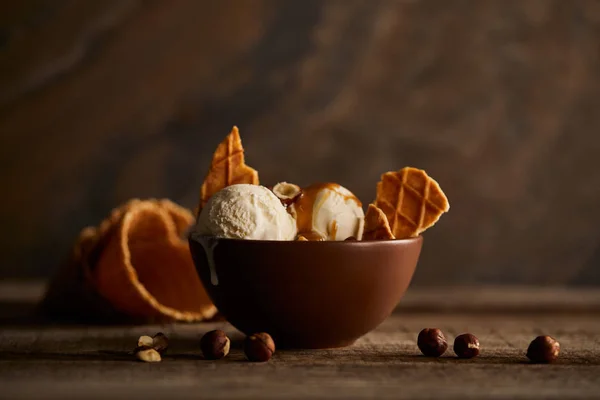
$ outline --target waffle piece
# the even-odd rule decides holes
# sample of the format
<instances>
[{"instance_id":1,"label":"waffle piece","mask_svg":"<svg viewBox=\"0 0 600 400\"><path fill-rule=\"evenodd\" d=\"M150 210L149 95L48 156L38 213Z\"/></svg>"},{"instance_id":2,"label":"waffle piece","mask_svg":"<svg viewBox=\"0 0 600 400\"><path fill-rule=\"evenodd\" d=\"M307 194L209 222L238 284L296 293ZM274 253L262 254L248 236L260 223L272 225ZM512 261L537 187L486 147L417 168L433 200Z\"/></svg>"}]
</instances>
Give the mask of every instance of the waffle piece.
<instances>
[{"instance_id":1,"label":"waffle piece","mask_svg":"<svg viewBox=\"0 0 600 400\"><path fill-rule=\"evenodd\" d=\"M210 168L201 187L200 198L200 203L197 211L198 215L213 194L230 185L237 184L253 184L257 185L259 183L258 172L245 164L244 151L238 129L235 125L228 136L219 144L214 153Z\"/></svg>"},{"instance_id":2,"label":"waffle piece","mask_svg":"<svg viewBox=\"0 0 600 400\"><path fill-rule=\"evenodd\" d=\"M124 322L197 321L214 317L216 309L209 299L197 275L187 243L182 236L194 220L190 211L167 200L142 200L134 199L116 209L97 227L88 227L82 230L68 262L54 279L40 308L43 313L63 319L120 321Z\"/></svg>"},{"instance_id":3,"label":"waffle piece","mask_svg":"<svg viewBox=\"0 0 600 400\"><path fill-rule=\"evenodd\" d=\"M396 172L385 172L377 186L377 197L375 203L385 214L389 222L392 233L398 239L416 237L424 231L435 224L443 213L449 210L448 200L437 182L427 175L425 171L410 167L406 167Z\"/></svg>"},{"instance_id":4,"label":"waffle piece","mask_svg":"<svg viewBox=\"0 0 600 400\"><path fill-rule=\"evenodd\" d=\"M384 212L373 204L370 204L366 213L364 231L362 239L366 241L371 240L390 240L395 238L390 228L388 220Z\"/></svg>"}]
</instances>

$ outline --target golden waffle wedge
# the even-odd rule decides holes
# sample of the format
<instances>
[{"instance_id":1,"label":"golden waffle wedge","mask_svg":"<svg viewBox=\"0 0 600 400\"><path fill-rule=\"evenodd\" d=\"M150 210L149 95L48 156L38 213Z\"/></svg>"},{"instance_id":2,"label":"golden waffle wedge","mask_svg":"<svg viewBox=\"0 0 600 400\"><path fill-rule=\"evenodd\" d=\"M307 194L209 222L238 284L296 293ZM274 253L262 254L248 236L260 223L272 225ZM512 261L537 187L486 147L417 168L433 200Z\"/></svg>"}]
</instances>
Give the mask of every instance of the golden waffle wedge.
<instances>
[{"instance_id":1,"label":"golden waffle wedge","mask_svg":"<svg viewBox=\"0 0 600 400\"><path fill-rule=\"evenodd\" d=\"M390 240L395 238L390 228L388 220L386 216L382 210L374 205L370 204L366 213L364 231L362 240Z\"/></svg>"},{"instance_id":2,"label":"golden waffle wedge","mask_svg":"<svg viewBox=\"0 0 600 400\"><path fill-rule=\"evenodd\" d=\"M230 185L237 184L253 184L257 185L259 183L258 172L245 164L244 151L238 129L235 125L229 134L218 146L214 153L210 168L201 187L200 198L200 203L198 209L198 214L213 194Z\"/></svg>"},{"instance_id":3,"label":"golden waffle wedge","mask_svg":"<svg viewBox=\"0 0 600 400\"><path fill-rule=\"evenodd\" d=\"M434 225L443 213L449 211L449 203L447 198L436 181L427 175L425 171L410 167L405 167L399 171L393 172L385 172L377 186L377 197L375 203L385 214L389 222L393 235L398 239L413 237L417 236L430 227Z\"/></svg>"}]
</instances>

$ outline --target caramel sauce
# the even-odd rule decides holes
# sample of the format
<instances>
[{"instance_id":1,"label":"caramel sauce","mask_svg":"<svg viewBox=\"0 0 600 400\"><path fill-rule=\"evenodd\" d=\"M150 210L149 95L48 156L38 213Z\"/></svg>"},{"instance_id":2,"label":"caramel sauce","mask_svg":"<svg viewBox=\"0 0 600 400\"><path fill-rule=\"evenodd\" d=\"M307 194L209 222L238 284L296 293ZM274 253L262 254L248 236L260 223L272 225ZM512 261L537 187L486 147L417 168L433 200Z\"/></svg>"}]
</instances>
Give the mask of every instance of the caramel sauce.
<instances>
[{"instance_id":1,"label":"caramel sauce","mask_svg":"<svg viewBox=\"0 0 600 400\"><path fill-rule=\"evenodd\" d=\"M306 240L311 241L324 241L327 239L320 234L314 231L310 231L312 232L305 232L301 234Z\"/></svg>"},{"instance_id":2,"label":"caramel sauce","mask_svg":"<svg viewBox=\"0 0 600 400\"><path fill-rule=\"evenodd\" d=\"M329 235L330 233L330 237L335 238L337 233L338 225L336 220L333 220L331 224L330 230Z\"/></svg>"},{"instance_id":3,"label":"caramel sauce","mask_svg":"<svg viewBox=\"0 0 600 400\"><path fill-rule=\"evenodd\" d=\"M319 207L321 205L315 205L317 197L325 188L336 192L343 197L345 201L351 200L356 202L359 207L362 207L362 204L357 197L352 194L348 195L343 195L336 190L341 186L335 183L317 183L302 189L302 194L296 198L293 204L297 227L298 234L303 236L310 241L325 240L322 235L314 231L313 226L313 213L315 206ZM338 227L336 221L333 221L330 230L330 235L334 237L336 235ZM327 190L320 200L321 203L325 201L331 193Z\"/></svg>"}]
</instances>

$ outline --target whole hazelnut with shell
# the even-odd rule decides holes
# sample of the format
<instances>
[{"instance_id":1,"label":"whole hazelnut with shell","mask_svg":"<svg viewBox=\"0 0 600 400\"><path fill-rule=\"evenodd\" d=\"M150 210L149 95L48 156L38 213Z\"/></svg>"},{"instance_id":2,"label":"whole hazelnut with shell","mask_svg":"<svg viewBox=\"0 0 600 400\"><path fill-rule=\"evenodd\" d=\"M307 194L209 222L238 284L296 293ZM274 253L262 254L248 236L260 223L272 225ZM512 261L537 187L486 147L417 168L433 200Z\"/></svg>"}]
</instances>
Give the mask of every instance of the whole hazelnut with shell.
<instances>
[{"instance_id":1,"label":"whole hazelnut with shell","mask_svg":"<svg viewBox=\"0 0 600 400\"><path fill-rule=\"evenodd\" d=\"M465 333L460 335L455 338L453 349L456 354L459 358L464 358L466 359L475 357L480 354L480 345L479 341L477 337L469 333Z\"/></svg>"},{"instance_id":2,"label":"whole hazelnut with shell","mask_svg":"<svg viewBox=\"0 0 600 400\"><path fill-rule=\"evenodd\" d=\"M425 328L419 333L417 343L419 348L424 355L430 357L438 357L442 355L447 349L448 345L447 341L444 335L440 329L436 328Z\"/></svg>"},{"instance_id":3,"label":"whole hazelnut with shell","mask_svg":"<svg viewBox=\"0 0 600 400\"><path fill-rule=\"evenodd\" d=\"M230 348L230 340L227 336L225 332L221 330L214 330L206 333L201 339L200 344L201 350L205 359L210 360L215 360L220 359L228 355Z\"/></svg>"},{"instance_id":4,"label":"whole hazelnut with shell","mask_svg":"<svg viewBox=\"0 0 600 400\"><path fill-rule=\"evenodd\" d=\"M538 336L531 342L527 350L526 356L534 363L549 363L554 361L558 358L560 351L560 345L558 341L552 337L547 335L545 336Z\"/></svg>"},{"instance_id":5,"label":"whole hazelnut with shell","mask_svg":"<svg viewBox=\"0 0 600 400\"><path fill-rule=\"evenodd\" d=\"M258 333L246 337L244 344L244 351L248 360L254 362L264 362L270 359L275 351L275 343L269 334L264 332Z\"/></svg>"}]
</instances>

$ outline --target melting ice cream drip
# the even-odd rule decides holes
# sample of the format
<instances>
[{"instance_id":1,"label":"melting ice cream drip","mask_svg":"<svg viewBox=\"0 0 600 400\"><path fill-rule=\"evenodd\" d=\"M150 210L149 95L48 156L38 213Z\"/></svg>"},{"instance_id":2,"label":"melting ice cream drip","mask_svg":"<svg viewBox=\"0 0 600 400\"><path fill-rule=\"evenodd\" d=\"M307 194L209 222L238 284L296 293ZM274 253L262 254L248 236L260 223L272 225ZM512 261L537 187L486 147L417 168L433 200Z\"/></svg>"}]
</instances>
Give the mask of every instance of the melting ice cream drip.
<instances>
[{"instance_id":1,"label":"melting ice cream drip","mask_svg":"<svg viewBox=\"0 0 600 400\"><path fill-rule=\"evenodd\" d=\"M208 237L203 237L199 240L206 254L208 266L209 266L211 284L214 286L218 286L218 278L216 268L216 264L214 258L214 251L219 241L214 238Z\"/></svg>"}]
</instances>

